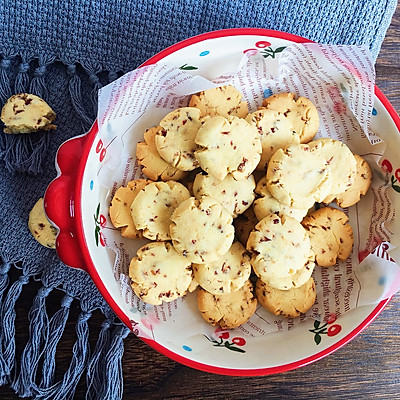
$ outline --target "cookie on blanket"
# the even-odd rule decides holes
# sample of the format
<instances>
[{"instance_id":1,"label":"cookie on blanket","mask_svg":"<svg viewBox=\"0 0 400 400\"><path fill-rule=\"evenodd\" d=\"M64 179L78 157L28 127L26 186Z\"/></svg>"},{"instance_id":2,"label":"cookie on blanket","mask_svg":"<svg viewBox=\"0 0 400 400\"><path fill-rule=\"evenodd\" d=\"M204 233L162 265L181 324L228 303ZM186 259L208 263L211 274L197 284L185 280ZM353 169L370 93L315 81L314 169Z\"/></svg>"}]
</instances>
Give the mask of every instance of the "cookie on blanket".
<instances>
[{"instance_id":1,"label":"cookie on blanket","mask_svg":"<svg viewBox=\"0 0 400 400\"><path fill-rule=\"evenodd\" d=\"M257 166L260 160L261 150L261 144L257 129L243 119L236 117L231 117L225 118L221 116L217 116L206 119L196 135L195 142L199 147L195 152L195 156L198 161L201 168L216 178L222 180L230 173L236 180L245 179L252 173Z\"/></svg>"},{"instance_id":2,"label":"cookie on blanket","mask_svg":"<svg viewBox=\"0 0 400 400\"><path fill-rule=\"evenodd\" d=\"M278 149L285 147L291 144L295 144L300 143L300 137L293 127L292 121L287 118L285 113L274 110L266 109L260 109L248 115L246 119L250 124L256 127L260 136L262 149L261 160L257 167L257 170L265 170L268 162L273 153Z\"/></svg>"},{"instance_id":3,"label":"cookie on blanket","mask_svg":"<svg viewBox=\"0 0 400 400\"><path fill-rule=\"evenodd\" d=\"M224 329L232 329L237 327L249 320L256 310L257 304L257 300L254 294L254 289L252 283L248 280L239 290L229 293L217 295L213 295L200 287L198 291L198 307L204 319L213 325L218 325Z\"/></svg>"},{"instance_id":4,"label":"cookie on blanket","mask_svg":"<svg viewBox=\"0 0 400 400\"><path fill-rule=\"evenodd\" d=\"M253 206L254 212L258 220L264 219L267 215L272 214L287 215L294 218L299 221L301 221L307 213L308 209L298 209L285 205L281 203L272 196L268 189L266 176L264 176L257 184L255 192L259 197L253 202Z\"/></svg>"},{"instance_id":5,"label":"cookie on blanket","mask_svg":"<svg viewBox=\"0 0 400 400\"><path fill-rule=\"evenodd\" d=\"M244 213L237 216L233 221L235 229L235 234L237 238L242 244L242 245L246 247L248 238L251 232L259 221L256 216L254 212L253 207L249 207Z\"/></svg>"},{"instance_id":6,"label":"cookie on blanket","mask_svg":"<svg viewBox=\"0 0 400 400\"><path fill-rule=\"evenodd\" d=\"M178 169L164 161L159 154L156 147L155 138L157 132L163 129L160 125L149 129L144 134L144 142L138 142L136 149L136 155L138 164L142 166L142 172L150 179L154 181L161 179L162 181L175 180L182 180L187 174L187 173Z\"/></svg>"},{"instance_id":7,"label":"cookie on blanket","mask_svg":"<svg viewBox=\"0 0 400 400\"><path fill-rule=\"evenodd\" d=\"M354 241L352 228L348 222L348 217L343 211L329 207L324 207L314 211L309 215L303 219L302 224L307 231L310 238L311 246L315 254L317 265L325 267L332 266L336 264L337 259L344 261L350 256Z\"/></svg>"},{"instance_id":8,"label":"cookie on blanket","mask_svg":"<svg viewBox=\"0 0 400 400\"><path fill-rule=\"evenodd\" d=\"M281 94L276 94L264 99L262 106L268 109L278 111L284 114L289 121L291 121L294 130L296 131L300 138L300 143L307 143L313 139L319 128L319 119L318 112L314 104L308 99L304 97L300 97L295 101L295 93L279 93Z\"/></svg>"},{"instance_id":9,"label":"cookie on blanket","mask_svg":"<svg viewBox=\"0 0 400 400\"><path fill-rule=\"evenodd\" d=\"M372 178L372 173L367 161L357 154L353 154L356 160L356 173L355 178L353 184L344 191L344 192L337 195L335 200L338 205L343 208L351 206L355 204L359 201L361 196L366 194L371 184Z\"/></svg>"},{"instance_id":10,"label":"cookie on blanket","mask_svg":"<svg viewBox=\"0 0 400 400\"><path fill-rule=\"evenodd\" d=\"M329 166L332 185L329 195L322 201L327 204L333 201L336 197L336 196L350 188L354 182L357 170L357 163L355 157L346 144L345 144L340 141L329 138L321 138L308 143L311 148L317 150L326 160Z\"/></svg>"},{"instance_id":11,"label":"cookie on blanket","mask_svg":"<svg viewBox=\"0 0 400 400\"><path fill-rule=\"evenodd\" d=\"M206 195L218 201L232 214L234 218L238 215L242 213L251 206L255 196L254 192L255 186L255 181L253 175L241 180L235 180L232 175L228 175L222 180L217 179L211 175L207 175L200 173L196 175L193 184L193 193L197 200Z\"/></svg>"},{"instance_id":12,"label":"cookie on blanket","mask_svg":"<svg viewBox=\"0 0 400 400\"><path fill-rule=\"evenodd\" d=\"M194 277L201 287L210 293L217 294L229 293L240 289L249 278L251 271L250 257L241 243L236 241L232 245L228 252L216 260L205 264L192 264Z\"/></svg>"},{"instance_id":13,"label":"cookie on blanket","mask_svg":"<svg viewBox=\"0 0 400 400\"><path fill-rule=\"evenodd\" d=\"M200 264L214 261L226 253L232 245L234 237L234 228L232 224L232 216L219 202L204 195L199 201L192 197L184 201L176 208L171 217L170 233L173 244L178 253L186 257L191 262Z\"/></svg>"},{"instance_id":14,"label":"cookie on blanket","mask_svg":"<svg viewBox=\"0 0 400 400\"><path fill-rule=\"evenodd\" d=\"M254 271L260 278L267 282L270 277L284 278L294 274L298 270L305 266L307 262L314 259L314 255L311 249L310 239L305 229L298 221L291 217L284 215L278 215L275 214L267 216L258 223L250 234L247 244L247 249L252 254L251 261Z\"/></svg>"},{"instance_id":15,"label":"cookie on blanket","mask_svg":"<svg viewBox=\"0 0 400 400\"><path fill-rule=\"evenodd\" d=\"M247 116L248 112L247 102L241 100L243 96L236 88L230 85L226 85L206 90L198 93L191 96L189 103L189 107L194 107L199 109L201 113L201 116L213 116L220 115L224 117L232 116L236 116L240 118L244 118Z\"/></svg>"},{"instance_id":16,"label":"cookie on blanket","mask_svg":"<svg viewBox=\"0 0 400 400\"><path fill-rule=\"evenodd\" d=\"M284 277L264 276L261 279L270 286L276 289L284 291L299 287L305 284L309 278L310 278L315 267L315 264L313 260L309 260L304 266L293 273L288 275Z\"/></svg>"},{"instance_id":17,"label":"cookie on blanket","mask_svg":"<svg viewBox=\"0 0 400 400\"><path fill-rule=\"evenodd\" d=\"M10 134L25 134L43 130L47 131L56 129L56 127L53 123L56 117L55 113L45 101L36 95L24 93L20 93L9 98L3 107L1 113L1 119L5 126L4 132Z\"/></svg>"},{"instance_id":18,"label":"cookie on blanket","mask_svg":"<svg viewBox=\"0 0 400 400\"><path fill-rule=\"evenodd\" d=\"M137 252L137 256L131 259L129 270L129 275L131 279L131 286L137 296L147 303L154 305L160 305L162 301L169 302L183 296L187 291L192 281L192 276L191 263L184 257L177 253L170 242L151 242L141 247Z\"/></svg>"},{"instance_id":19,"label":"cookie on blanket","mask_svg":"<svg viewBox=\"0 0 400 400\"><path fill-rule=\"evenodd\" d=\"M332 184L330 173L330 169L325 158L321 155L317 149L311 148L306 144L299 144L295 145L291 145L284 149L277 150L272 156L268 164L267 173L267 186L270 193L281 203L288 206L299 209L308 209L312 207L315 202L320 202L326 198L330 192Z\"/></svg>"},{"instance_id":20,"label":"cookie on blanket","mask_svg":"<svg viewBox=\"0 0 400 400\"><path fill-rule=\"evenodd\" d=\"M172 111L165 116L160 122L161 130L156 131L155 141L157 150L160 155L167 163L180 170L185 171L190 171L198 167L198 162L193 155L196 148L195 138L199 129L202 124L200 120L200 110L193 107L183 107Z\"/></svg>"},{"instance_id":21,"label":"cookie on blanket","mask_svg":"<svg viewBox=\"0 0 400 400\"><path fill-rule=\"evenodd\" d=\"M57 233L57 229L53 226L47 218L44 211L44 202L43 198L39 198L30 212L28 222L28 227L31 233L37 242L46 247L53 249L56 247L55 245Z\"/></svg>"},{"instance_id":22,"label":"cookie on blanket","mask_svg":"<svg viewBox=\"0 0 400 400\"><path fill-rule=\"evenodd\" d=\"M109 210L110 219L115 228L119 228L123 237L134 239L138 238L142 238L142 231L136 228L131 215L131 210L130 208L133 201L141 189L153 181L145 179L136 179L127 183L126 187L122 186L118 188L113 197L111 203Z\"/></svg>"},{"instance_id":23,"label":"cookie on blanket","mask_svg":"<svg viewBox=\"0 0 400 400\"><path fill-rule=\"evenodd\" d=\"M255 291L258 301L262 306L275 315L280 315L286 317L290 317L294 318L305 313L314 305L316 298L316 291L315 282L311 276L304 285L285 291L273 288L262 281L263 280L258 279L256 284Z\"/></svg>"},{"instance_id":24,"label":"cookie on blanket","mask_svg":"<svg viewBox=\"0 0 400 400\"><path fill-rule=\"evenodd\" d=\"M175 181L168 181L166 182L153 182L147 185L137 194L130 207L131 213L136 229L142 230L143 236L151 240L170 240L170 236L169 227L171 222L170 217L179 204L190 197L190 193L186 187L180 183Z\"/></svg>"}]
</instances>

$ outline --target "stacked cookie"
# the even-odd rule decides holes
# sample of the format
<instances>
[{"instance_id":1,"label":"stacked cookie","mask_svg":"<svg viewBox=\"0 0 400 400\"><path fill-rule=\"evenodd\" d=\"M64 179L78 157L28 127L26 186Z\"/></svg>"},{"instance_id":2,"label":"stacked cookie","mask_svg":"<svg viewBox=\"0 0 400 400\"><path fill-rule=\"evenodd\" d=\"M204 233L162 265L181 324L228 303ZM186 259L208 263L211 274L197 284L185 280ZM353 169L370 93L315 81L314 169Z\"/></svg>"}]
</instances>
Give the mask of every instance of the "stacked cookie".
<instances>
[{"instance_id":1,"label":"stacked cookie","mask_svg":"<svg viewBox=\"0 0 400 400\"><path fill-rule=\"evenodd\" d=\"M335 200L339 205L347 207L367 191L371 179L368 164L358 156L354 156L344 144L331 139L312 140L319 127L317 110L309 100L286 93L266 98L261 108L250 115L240 93L233 86L223 86L193 95L188 106L171 111L154 127L145 132L143 141L137 145L136 155L143 172L149 179L138 179L117 190L111 202L110 219L123 236L130 238L144 237L152 241L140 249L130 263L130 276L134 293L144 301L154 305L173 300L198 287L198 306L205 321L226 328L234 328L248 320L255 311L258 299L263 306L275 314L294 316L307 311L315 301L315 285L311 275L315 265L331 265L349 256L352 248L352 233L346 215L336 208L326 207L310 212L316 202L329 203ZM251 275L258 281L254 291Z\"/></svg>"}]
</instances>

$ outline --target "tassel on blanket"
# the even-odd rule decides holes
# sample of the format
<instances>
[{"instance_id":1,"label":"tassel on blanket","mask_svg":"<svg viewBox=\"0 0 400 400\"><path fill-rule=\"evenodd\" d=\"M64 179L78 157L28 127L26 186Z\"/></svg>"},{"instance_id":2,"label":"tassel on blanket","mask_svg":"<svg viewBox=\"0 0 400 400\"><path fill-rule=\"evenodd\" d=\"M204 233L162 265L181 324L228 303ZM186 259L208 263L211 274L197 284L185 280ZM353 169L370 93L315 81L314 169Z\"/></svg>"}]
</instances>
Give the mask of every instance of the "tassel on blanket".
<instances>
[{"instance_id":1,"label":"tassel on blanket","mask_svg":"<svg viewBox=\"0 0 400 400\"><path fill-rule=\"evenodd\" d=\"M32 395L31 386L35 379L40 357L41 357L41 349L48 339L48 319L45 302L48 295L52 289L45 287L41 287L33 302L32 308L29 312L29 340L22 354L20 364L20 373L12 385L13 389L22 397L27 397Z\"/></svg>"},{"instance_id":2,"label":"tassel on blanket","mask_svg":"<svg viewBox=\"0 0 400 400\"><path fill-rule=\"evenodd\" d=\"M39 387L42 388L47 388L53 384L55 369L55 357L56 349L64 331L70 310L70 306L73 300L72 296L66 294L61 302L61 309L56 312L52 317L49 323L49 332L48 341L43 352L43 361L42 378Z\"/></svg>"},{"instance_id":3,"label":"tassel on blanket","mask_svg":"<svg viewBox=\"0 0 400 400\"><path fill-rule=\"evenodd\" d=\"M15 304L21 293L23 286L29 282L30 277L26 275L21 275L19 279L12 284L4 299L4 301L1 305L0 314L0 330L1 334L0 343L2 350L1 352L3 356L4 363L1 367L0 385L10 382L10 375L15 363L15 321L16 315L15 308Z\"/></svg>"},{"instance_id":4,"label":"tassel on blanket","mask_svg":"<svg viewBox=\"0 0 400 400\"><path fill-rule=\"evenodd\" d=\"M123 384L122 367L121 362L124 349L124 345L123 341L130 332L130 331L125 325L120 325L115 327L112 338L110 347L106 355L105 366L106 375L104 380L103 389L100 398L103 399L118 399L122 398Z\"/></svg>"},{"instance_id":5,"label":"tassel on blanket","mask_svg":"<svg viewBox=\"0 0 400 400\"><path fill-rule=\"evenodd\" d=\"M105 364L106 352L110 345L110 340L111 334L110 330L112 323L111 319L107 319L102 323L102 327L92 356L89 362L86 381L87 383L87 394L86 398L91 400L101 398L102 387L105 377Z\"/></svg>"},{"instance_id":6,"label":"tassel on blanket","mask_svg":"<svg viewBox=\"0 0 400 400\"><path fill-rule=\"evenodd\" d=\"M82 129L86 132L89 129L93 122L91 118L87 114L83 106L81 91L81 80L76 71L76 66L73 64L68 64L67 69L68 75L70 76L69 85L69 90L72 103L76 113L80 117Z\"/></svg>"},{"instance_id":7,"label":"tassel on blanket","mask_svg":"<svg viewBox=\"0 0 400 400\"><path fill-rule=\"evenodd\" d=\"M15 79L14 86L14 91L16 94L19 93L25 93L28 91L29 81L29 76L28 72L30 68L30 63L28 62L22 61L19 66L17 74Z\"/></svg>"},{"instance_id":8,"label":"tassel on blanket","mask_svg":"<svg viewBox=\"0 0 400 400\"><path fill-rule=\"evenodd\" d=\"M90 95L92 106L93 115L97 115L98 96L98 92L102 85L99 78L98 74L102 71L102 67L100 63L95 63L93 64L82 64L83 67L86 73L88 74L89 80L93 87Z\"/></svg>"}]
</instances>

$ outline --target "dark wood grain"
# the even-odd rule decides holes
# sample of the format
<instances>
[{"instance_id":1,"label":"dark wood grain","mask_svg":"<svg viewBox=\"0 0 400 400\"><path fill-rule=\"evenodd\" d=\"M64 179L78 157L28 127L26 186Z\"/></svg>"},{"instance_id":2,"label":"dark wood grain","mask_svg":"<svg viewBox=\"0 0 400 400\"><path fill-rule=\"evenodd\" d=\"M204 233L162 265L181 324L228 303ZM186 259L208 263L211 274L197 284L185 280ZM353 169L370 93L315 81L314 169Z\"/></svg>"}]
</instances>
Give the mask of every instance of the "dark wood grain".
<instances>
[{"instance_id":1,"label":"dark wood grain","mask_svg":"<svg viewBox=\"0 0 400 400\"><path fill-rule=\"evenodd\" d=\"M239 377L219 376L195 370L181 365L156 352L132 334L126 339L123 359L124 399L214 399L218 398L241 399L323 398L348 399L352 398L381 399L391 399L398 398L400 394L400 296L398 293L374 322L352 341L331 355L306 367L272 376L247 378ZM398 51L400 44L400 7L399 5L387 34L376 64L376 81L378 86L388 98L397 112L400 112L400 56ZM76 338L74 329L77 316L79 312L78 303L74 302L71 307L71 314L56 357L57 363L56 378L61 378L69 364L71 357L71 350ZM17 304L17 356L21 351L21 343L26 343L27 335L27 312L39 286L38 282L25 286L23 294ZM103 317L100 313L95 313L90 320L90 344L94 346ZM18 398L9 387L3 385L0 389L0 398L5 400ZM50 313L58 308L62 294L54 292L49 302ZM75 399L84 399L86 390L85 383L81 379L76 394Z\"/></svg>"}]
</instances>

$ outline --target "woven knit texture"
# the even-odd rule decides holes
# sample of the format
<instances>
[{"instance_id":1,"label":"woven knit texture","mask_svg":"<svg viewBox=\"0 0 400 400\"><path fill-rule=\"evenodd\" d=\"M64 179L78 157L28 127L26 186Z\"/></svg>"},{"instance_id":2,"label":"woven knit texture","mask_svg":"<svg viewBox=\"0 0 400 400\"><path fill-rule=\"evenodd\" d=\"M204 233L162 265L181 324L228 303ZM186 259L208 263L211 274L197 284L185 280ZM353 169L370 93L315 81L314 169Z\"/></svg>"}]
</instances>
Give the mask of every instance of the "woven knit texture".
<instances>
[{"instance_id":1,"label":"woven knit texture","mask_svg":"<svg viewBox=\"0 0 400 400\"><path fill-rule=\"evenodd\" d=\"M136 68L147 59L166 47L191 36L213 30L238 27L256 27L280 30L299 35L321 43L366 45L376 59L397 2L393 0L244 0L240 1L224 0L107 0L0 0L0 101L2 105L13 94L23 92L34 93L47 101L57 114L57 131L27 135L5 135L0 131L0 297L0 384L10 384L20 396L44 399L73 399L76 384L84 374L89 388L87 398L117 399L122 397L121 360L124 340L129 331L114 319L114 315L85 272L71 269L60 262L54 251L40 246L30 234L27 224L29 212L39 197L43 196L49 182L57 176L54 161L57 149L65 140L88 131L96 115L98 89L128 71ZM54 357L73 299L78 299L82 311L76 323L77 338L71 365L60 382L54 382ZM15 359L15 303L25 288L34 279L40 279L43 285L32 304L30 315L30 338L20 359ZM105 317L96 348L88 349L88 323L91 313L100 308ZM61 289L66 293L57 313L50 318L46 312L46 299L52 291ZM18 268L20 277L16 282L9 282L10 268Z\"/></svg>"}]
</instances>

